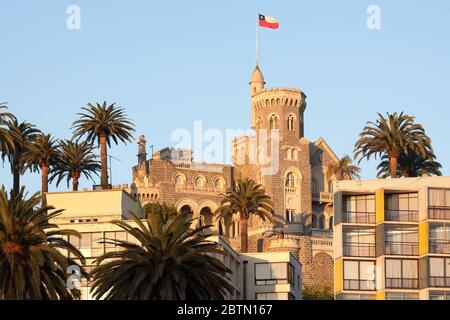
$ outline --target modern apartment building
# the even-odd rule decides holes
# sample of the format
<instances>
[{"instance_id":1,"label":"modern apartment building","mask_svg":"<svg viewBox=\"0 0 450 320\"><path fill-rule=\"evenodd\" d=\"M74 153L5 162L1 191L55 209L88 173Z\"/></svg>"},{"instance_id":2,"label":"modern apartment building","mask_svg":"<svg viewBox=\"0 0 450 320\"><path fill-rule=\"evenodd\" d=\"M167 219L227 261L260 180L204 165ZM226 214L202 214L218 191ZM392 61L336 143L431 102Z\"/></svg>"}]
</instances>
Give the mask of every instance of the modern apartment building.
<instances>
[{"instance_id":1,"label":"modern apartment building","mask_svg":"<svg viewBox=\"0 0 450 320\"><path fill-rule=\"evenodd\" d=\"M335 181L334 208L334 267L335 295L336 299L420 300L450 300L450 177L423 177L413 178L355 181Z\"/></svg>"},{"instance_id":2,"label":"modern apartment building","mask_svg":"<svg viewBox=\"0 0 450 320\"><path fill-rule=\"evenodd\" d=\"M102 238L119 239L134 242L124 230L111 223L111 220L129 220L130 225L134 223L129 215L130 211L136 212L142 216L140 203L122 189L111 189L109 190L47 193L47 200L48 204L58 209L65 209L64 213L51 221L64 229L73 229L81 233L81 239L70 236L68 240L83 253L87 260L86 268L89 273L95 266L94 262L96 258L107 252L118 250L114 245L100 243ZM213 235L209 239L215 242L226 251L227 255L216 255L232 272L229 280L234 288L234 292L225 298L231 300L258 300L262 299L289 300L300 300L302 296L302 268L300 262L289 252L237 253L221 235ZM82 299L88 300L92 299L89 283L83 278L81 282Z\"/></svg>"}]
</instances>

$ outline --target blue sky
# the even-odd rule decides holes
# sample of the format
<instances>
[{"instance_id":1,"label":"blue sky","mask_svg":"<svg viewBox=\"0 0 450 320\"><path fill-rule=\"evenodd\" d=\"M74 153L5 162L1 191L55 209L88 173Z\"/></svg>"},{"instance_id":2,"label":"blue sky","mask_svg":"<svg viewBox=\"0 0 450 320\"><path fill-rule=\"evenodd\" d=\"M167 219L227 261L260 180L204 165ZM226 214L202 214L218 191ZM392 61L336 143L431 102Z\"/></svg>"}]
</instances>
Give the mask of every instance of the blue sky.
<instances>
[{"instance_id":1,"label":"blue sky","mask_svg":"<svg viewBox=\"0 0 450 320\"><path fill-rule=\"evenodd\" d=\"M319 0L315 1L218 1L202 0L180 1L91 1L14 1L0 0L0 101L7 101L11 110L21 120L32 122L44 131L61 138L70 138L69 128L81 106L89 102L108 100L126 108L129 117L134 120L137 130L135 136L143 133L156 149L172 144L171 133L178 128L193 130L194 121L202 120L204 129L249 128L250 114L248 81L255 62L255 10L277 18L281 22L278 30L261 29L260 64L268 86L288 86L301 88L309 98L305 117L305 136L312 141L323 136L338 155L352 154L353 145L366 121L376 119L376 112L404 111L416 117L430 135L444 174L450 174L450 155L448 125L450 106L450 1ZM113 161L113 184L131 182L131 165L136 163L136 144L113 146L111 154L122 161ZM72 3L81 8L81 30L70 30L66 28L67 8ZM366 27L367 7L373 4L381 8L381 30L370 30ZM36 191L40 186L39 175L27 173L22 180L29 190ZM375 178L377 161L361 163L363 178ZM0 182L10 188L12 180L7 163L0 170ZM92 183L83 180L80 187L90 187Z\"/></svg>"}]
</instances>

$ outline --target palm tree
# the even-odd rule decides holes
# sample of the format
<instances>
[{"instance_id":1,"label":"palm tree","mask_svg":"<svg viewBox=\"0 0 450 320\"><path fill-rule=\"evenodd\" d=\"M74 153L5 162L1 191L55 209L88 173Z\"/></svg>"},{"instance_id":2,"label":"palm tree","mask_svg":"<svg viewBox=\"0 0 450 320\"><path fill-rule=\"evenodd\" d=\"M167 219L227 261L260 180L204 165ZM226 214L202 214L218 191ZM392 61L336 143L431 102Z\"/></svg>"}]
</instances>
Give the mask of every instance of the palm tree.
<instances>
[{"instance_id":1,"label":"palm tree","mask_svg":"<svg viewBox=\"0 0 450 320\"><path fill-rule=\"evenodd\" d=\"M1 112L1 109L7 109L7 107L6 103L0 103L0 152L2 155L13 151L14 145L14 141L10 131L8 130L7 125L7 120L13 120L16 118L11 113L5 112Z\"/></svg>"},{"instance_id":2,"label":"palm tree","mask_svg":"<svg viewBox=\"0 0 450 320\"><path fill-rule=\"evenodd\" d=\"M415 154L421 154L426 158L426 146L430 144L430 138L425 134L425 130L421 125L414 122L414 117L402 113L398 114L395 112L392 114L387 113L387 119L378 113L379 119L374 123L369 121L360 134L360 138L355 144L355 159L360 158L358 164L366 157L368 161L372 155L381 157L385 153L389 158L391 178L397 178L397 174L398 158L403 151L409 150Z\"/></svg>"},{"instance_id":3,"label":"palm tree","mask_svg":"<svg viewBox=\"0 0 450 320\"><path fill-rule=\"evenodd\" d=\"M58 156L57 147L57 143L54 139L50 134L46 134L40 133L29 143L23 157L23 160L26 166L30 168L33 171L41 172L41 184L42 204L45 205L46 203L46 199L45 195L48 191L49 175L49 171L53 166L56 162Z\"/></svg>"},{"instance_id":4,"label":"palm tree","mask_svg":"<svg viewBox=\"0 0 450 320\"><path fill-rule=\"evenodd\" d=\"M443 166L438 162L436 161L436 157L433 153L426 157L424 157L420 154L416 155L413 153L402 152L398 159L398 164L397 175L400 177L419 177L423 175L436 175L441 177L442 173L440 170ZM382 162L377 166L378 171L377 178L386 178L390 176L390 170L389 159L386 154L381 157Z\"/></svg>"},{"instance_id":5,"label":"palm tree","mask_svg":"<svg viewBox=\"0 0 450 320\"><path fill-rule=\"evenodd\" d=\"M79 181L82 174L87 178L93 180L92 174L98 175L100 169L100 165L93 153L94 146L90 143L83 141L79 143L71 141L60 141L59 145L58 154L55 165L51 171L50 182L52 182L55 178L57 187L65 177L68 187L71 180L72 180L72 191L78 191Z\"/></svg>"},{"instance_id":6,"label":"palm tree","mask_svg":"<svg viewBox=\"0 0 450 320\"><path fill-rule=\"evenodd\" d=\"M26 152L28 147L30 143L40 132L35 126L25 121L26 122L19 123L17 119L13 119L7 122L7 124L9 133L12 138L12 143L13 143L9 149L2 152L2 158L4 161L6 157L11 165L11 171L13 175L13 188L14 194L18 194L20 189L20 177L23 173L25 166L23 157Z\"/></svg>"},{"instance_id":7,"label":"palm tree","mask_svg":"<svg viewBox=\"0 0 450 320\"><path fill-rule=\"evenodd\" d=\"M341 159L333 164L328 166L327 175L327 181L334 175L337 180L349 180L360 179L360 168L352 163L352 159L347 155Z\"/></svg>"},{"instance_id":8,"label":"palm tree","mask_svg":"<svg viewBox=\"0 0 450 320\"><path fill-rule=\"evenodd\" d=\"M134 129L133 123L127 118L123 108L116 107L114 103L108 106L105 100L101 106L98 102L95 106L88 102L87 106L82 108L86 113L78 113L81 118L73 123L72 127L74 130L73 134L74 138L80 138L85 135L88 142L97 142L100 148L101 160L101 184L103 188L108 188L107 161L107 147L111 147L111 139L117 145L119 140L124 143L131 142Z\"/></svg>"},{"instance_id":9,"label":"palm tree","mask_svg":"<svg viewBox=\"0 0 450 320\"><path fill-rule=\"evenodd\" d=\"M95 261L96 266L91 274L92 284L91 291L95 299L176 300L200 300L223 299L227 292L232 292L233 288L228 281L228 273L232 272L219 260L213 256L227 254L214 243L207 240L202 231L209 226L202 227L191 230L190 226L193 221L188 219L188 213L174 213L170 210L166 211L156 210L142 221L133 214L134 226L122 220L118 220L111 222L127 232L129 241L113 239L104 239L104 243L116 245L123 250L106 253ZM132 243L131 238L136 239Z\"/></svg>"},{"instance_id":10,"label":"palm tree","mask_svg":"<svg viewBox=\"0 0 450 320\"><path fill-rule=\"evenodd\" d=\"M240 232L241 244L240 251L244 253L248 251L248 221L251 215L259 216L263 220L267 219L273 223L272 213L273 215L273 204L269 197L261 186L251 179L247 178L238 182L233 188L228 190L223 196L220 207L215 211L215 215L228 221L231 219L234 214L238 214L240 219Z\"/></svg>"},{"instance_id":11,"label":"palm tree","mask_svg":"<svg viewBox=\"0 0 450 320\"><path fill-rule=\"evenodd\" d=\"M67 235L81 237L77 231L59 229L57 225L51 223L50 220L60 215L62 210L55 210L48 214L54 207L37 207L42 198L37 193L27 199L22 186L18 194L11 192L9 197L3 186L0 191L0 300L46 299L70 299L79 298L80 292L76 289L68 289L69 274L67 272L69 265L78 267L82 275L87 276L84 268L73 259L64 257L61 251L67 251L84 265L85 260L80 251L62 237Z\"/></svg>"}]
</instances>

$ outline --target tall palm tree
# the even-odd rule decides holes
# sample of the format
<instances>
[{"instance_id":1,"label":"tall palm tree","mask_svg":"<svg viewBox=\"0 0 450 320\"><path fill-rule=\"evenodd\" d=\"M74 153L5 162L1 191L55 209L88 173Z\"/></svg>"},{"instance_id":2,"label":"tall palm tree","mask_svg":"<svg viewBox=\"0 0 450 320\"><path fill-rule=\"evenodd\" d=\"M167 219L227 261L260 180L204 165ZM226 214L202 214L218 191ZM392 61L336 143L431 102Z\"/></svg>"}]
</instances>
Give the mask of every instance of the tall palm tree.
<instances>
[{"instance_id":1,"label":"tall palm tree","mask_svg":"<svg viewBox=\"0 0 450 320\"><path fill-rule=\"evenodd\" d=\"M441 177L442 173L440 170L443 166L438 162L436 161L436 157L433 153L426 157L423 157L421 154L417 155L413 153L409 152L402 152L398 159L398 166L397 173L398 177L419 177L423 175L436 175ZM389 159L386 154L381 157L381 163L377 167L378 171L377 178L386 178L390 176L390 170Z\"/></svg>"},{"instance_id":2,"label":"tall palm tree","mask_svg":"<svg viewBox=\"0 0 450 320\"><path fill-rule=\"evenodd\" d=\"M14 145L14 141L13 137L8 129L7 125L7 121L9 120L13 120L15 119L14 115L8 112L2 112L1 109L7 109L7 107L6 103L0 103L0 152L2 155L13 151Z\"/></svg>"},{"instance_id":3,"label":"tall palm tree","mask_svg":"<svg viewBox=\"0 0 450 320\"><path fill-rule=\"evenodd\" d=\"M228 221L231 219L234 214L238 214L240 219L240 231L241 245L240 252L248 252L248 221L251 215L255 215L264 220L268 219L269 221L273 222L273 204L269 196L265 192L261 185L257 184L251 179L246 178L246 179L238 181L236 185L231 189L227 190L223 197L220 207L215 211L215 215Z\"/></svg>"},{"instance_id":4,"label":"tall palm tree","mask_svg":"<svg viewBox=\"0 0 450 320\"><path fill-rule=\"evenodd\" d=\"M46 134L40 133L29 143L24 154L23 158L24 164L28 167L33 171L41 172L41 184L42 204L45 205L46 203L46 198L45 194L48 192L49 176L49 171L53 166L56 162L58 156L57 147L57 142L50 134Z\"/></svg>"},{"instance_id":5,"label":"tall palm tree","mask_svg":"<svg viewBox=\"0 0 450 320\"><path fill-rule=\"evenodd\" d=\"M51 171L50 182L52 182L55 178L57 187L65 177L68 187L71 180L72 180L72 191L78 191L80 177L83 175L87 178L93 180L93 174L97 175L100 170L100 165L93 153L94 146L92 144L85 141L80 142L68 141L60 141L59 145L58 156L55 165Z\"/></svg>"},{"instance_id":6,"label":"tall palm tree","mask_svg":"<svg viewBox=\"0 0 450 320\"><path fill-rule=\"evenodd\" d=\"M167 211L156 210L142 221L133 214L134 226L122 220L118 220L111 222L126 231L129 239L133 237L136 241L128 241L113 239L104 239L104 243L114 244L123 250L106 253L95 261L96 266L91 274L92 285L91 291L95 299L172 300L199 300L224 299L227 292L232 292L233 288L228 281L228 275L231 271L219 260L212 255L218 254L222 255L227 254L213 242L206 240L207 236L201 233L207 226L191 230L190 226L192 222L186 213L173 214L171 210Z\"/></svg>"},{"instance_id":7,"label":"tall palm tree","mask_svg":"<svg viewBox=\"0 0 450 320\"><path fill-rule=\"evenodd\" d=\"M25 166L23 157L30 143L40 132L35 126L25 121L25 122L18 123L17 119L13 119L7 122L9 134L11 135L13 144L9 149L2 153L2 158L4 161L6 157L11 165L11 171L13 175L13 188L14 194L18 194L20 189L20 177L23 173Z\"/></svg>"},{"instance_id":8,"label":"tall palm tree","mask_svg":"<svg viewBox=\"0 0 450 320\"><path fill-rule=\"evenodd\" d=\"M386 118L379 113L376 123L368 122L360 134L360 138L355 144L355 159L359 158L359 163L365 158L369 160L372 155L381 157L385 153L389 158L391 178L397 178L397 174L398 158L403 151L409 150L417 155L421 154L426 158L426 146L431 144L430 139L426 134L424 129L421 125L414 122L414 117L402 113L398 114L395 111L392 115L388 113Z\"/></svg>"},{"instance_id":9,"label":"tall palm tree","mask_svg":"<svg viewBox=\"0 0 450 320\"><path fill-rule=\"evenodd\" d=\"M133 123L126 117L124 108L116 107L114 103L108 106L105 100L101 106L98 102L95 106L88 102L87 106L82 108L86 113L78 113L81 118L73 123L72 127L74 130L73 134L74 138L79 138L85 135L88 142L97 142L100 148L101 162L101 184L103 188L108 188L107 159L107 147L111 147L111 139L117 145L119 140L124 143L131 142L134 129Z\"/></svg>"},{"instance_id":10,"label":"tall palm tree","mask_svg":"<svg viewBox=\"0 0 450 320\"><path fill-rule=\"evenodd\" d=\"M9 197L3 186L0 191L0 300L46 299L72 299L80 297L79 289L69 289L67 285L70 276L67 272L69 266L77 266L83 276L87 276L84 268L75 260L64 256L61 251L66 250L83 264L85 260L80 251L62 237L69 235L80 237L78 231L59 229L57 225L51 223L50 220L60 215L62 210L55 210L48 214L54 207L37 207L41 200L38 192L27 199L23 186L17 195L11 192Z\"/></svg>"},{"instance_id":11,"label":"tall palm tree","mask_svg":"<svg viewBox=\"0 0 450 320\"><path fill-rule=\"evenodd\" d=\"M347 155L335 163L328 166L327 175L327 181L334 175L337 180L347 180L360 179L360 168L352 163L351 157Z\"/></svg>"}]
</instances>

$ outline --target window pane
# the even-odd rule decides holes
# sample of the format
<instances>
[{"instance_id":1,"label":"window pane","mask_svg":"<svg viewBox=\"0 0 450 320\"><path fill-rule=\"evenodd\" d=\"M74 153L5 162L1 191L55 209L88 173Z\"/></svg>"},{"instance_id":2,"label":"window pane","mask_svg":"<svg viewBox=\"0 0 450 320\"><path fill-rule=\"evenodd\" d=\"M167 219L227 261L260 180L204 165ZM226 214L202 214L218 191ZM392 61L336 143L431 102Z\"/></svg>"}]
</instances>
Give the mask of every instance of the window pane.
<instances>
[{"instance_id":1,"label":"window pane","mask_svg":"<svg viewBox=\"0 0 450 320\"><path fill-rule=\"evenodd\" d=\"M271 275L272 275L271 279L287 279L287 264L285 263L272 263L271 266Z\"/></svg>"},{"instance_id":2,"label":"window pane","mask_svg":"<svg viewBox=\"0 0 450 320\"><path fill-rule=\"evenodd\" d=\"M366 261L361 261L360 264L360 279L363 280L373 280L374 278L374 274L375 270L374 266L374 262Z\"/></svg>"},{"instance_id":3,"label":"window pane","mask_svg":"<svg viewBox=\"0 0 450 320\"><path fill-rule=\"evenodd\" d=\"M355 279L355 280L359 279L358 272L358 262L356 261L344 261L344 279L350 280Z\"/></svg>"},{"instance_id":4,"label":"window pane","mask_svg":"<svg viewBox=\"0 0 450 320\"><path fill-rule=\"evenodd\" d=\"M270 279L270 268L269 264L255 264L255 278L258 279Z\"/></svg>"},{"instance_id":5,"label":"window pane","mask_svg":"<svg viewBox=\"0 0 450 320\"><path fill-rule=\"evenodd\" d=\"M430 276L436 277L440 277L445 275L444 270L444 259L442 258L430 258Z\"/></svg>"},{"instance_id":6,"label":"window pane","mask_svg":"<svg viewBox=\"0 0 450 320\"><path fill-rule=\"evenodd\" d=\"M103 237L101 232L94 232L96 233L92 233L92 248L103 248L103 244L99 243L101 242Z\"/></svg>"},{"instance_id":7,"label":"window pane","mask_svg":"<svg viewBox=\"0 0 450 320\"><path fill-rule=\"evenodd\" d=\"M416 260L403 260L403 278L417 278L418 276L418 264Z\"/></svg>"},{"instance_id":8,"label":"window pane","mask_svg":"<svg viewBox=\"0 0 450 320\"><path fill-rule=\"evenodd\" d=\"M401 264L401 260L393 259L386 259L386 277L389 278L401 278L401 273L402 269Z\"/></svg>"},{"instance_id":9,"label":"window pane","mask_svg":"<svg viewBox=\"0 0 450 320\"><path fill-rule=\"evenodd\" d=\"M82 235L81 240L80 248L90 248L91 246L91 234L89 233L83 233L82 232L81 237Z\"/></svg>"}]
</instances>

